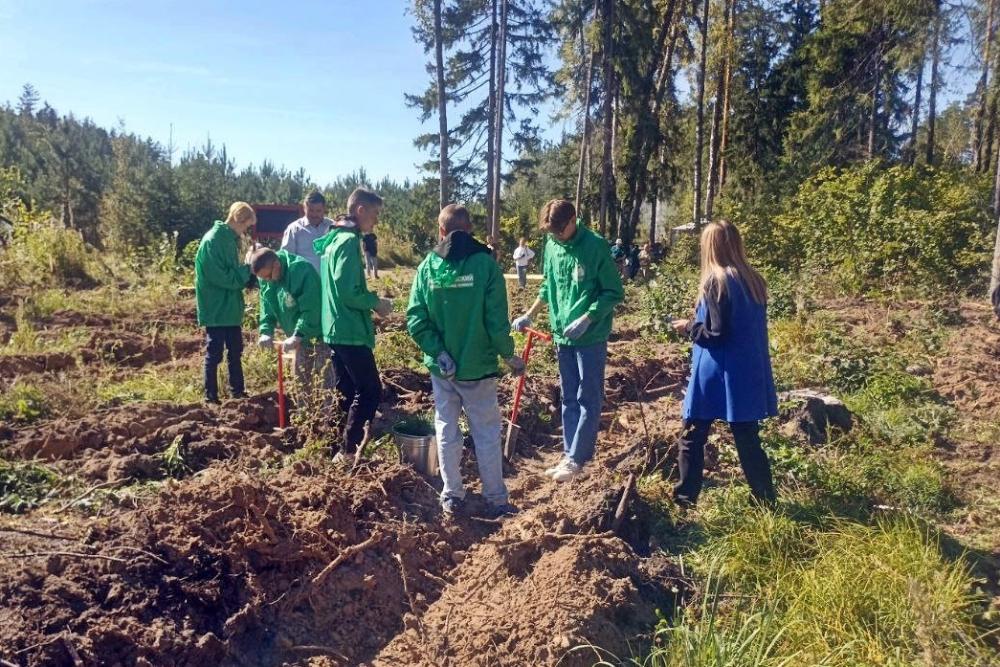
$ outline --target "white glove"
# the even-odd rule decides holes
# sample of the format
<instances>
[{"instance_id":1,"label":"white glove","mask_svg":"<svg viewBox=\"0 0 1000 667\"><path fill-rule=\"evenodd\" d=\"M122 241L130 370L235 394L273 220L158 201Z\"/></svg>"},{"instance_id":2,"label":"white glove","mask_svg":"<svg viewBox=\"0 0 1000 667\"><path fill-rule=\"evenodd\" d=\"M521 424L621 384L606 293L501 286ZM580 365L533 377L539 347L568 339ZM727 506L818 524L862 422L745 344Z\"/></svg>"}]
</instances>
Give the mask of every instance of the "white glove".
<instances>
[{"instance_id":1,"label":"white glove","mask_svg":"<svg viewBox=\"0 0 1000 667\"><path fill-rule=\"evenodd\" d=\"M269 350L273 349L274 344L273 337L265 334L260 336L258 340L258 346L263 349L267 349Z\"/></svg>"},{"instance_id":2,"label":"white glove","mask_svg":"<svg viewBox=\"0 0 1000 667\"><path fill-rule=\"evenodd\" d=\"M526 369L526 365L523 359L517 356L513 356L503 361L510 368L512 376L517 377L523 375Z\"/></svg>"},{"instance_id":3,"label":"white glove","mask_svg":"<svg viewBox=\"0 0 1000 667\"><path fill-rule=\"evenodd\" d=\"M454 376L456 371L456 364L450 355L446 351L439 354L436 361L441 374L446 380Z\"/></svg>"},{"instance_id":4,"label":"white glove","mask_svg":"<svg viewBox=\"0 0 1000 667\"><path fill-rule=\"evenodd\" d=\"M563 332L565 337L571 340L575 340L581 337L588 329L591 323L589 316L585 314L567 326Z\"/></svg>"},{"instance_id":5,"label":"white glove","mask_svg":"<svg viewBox=\"0 0 1000 667\"><path fill-rule=\"evenodd\" d=\"M300 348L302 342L302 338L296 335L294 335L282 341L282 350L285 352L290 352L296 350Z\"/></svg>"},{"instance_id":6,"label":"white glove","mask_svg":"<svg viewBox=\"0 0 1000 667\"><path fill-rule=\"evenodd\" d=\"M384 298L380 298L379 302L373 310L381 317L387 317L393 310L393 304L391 299Z\"/></svg>"},{"instance_id":7,"label":"white glove","mask_svg":"<svg viewBox=\"0 0 1000 667\"><path fill-rule=\"evenodd\" d=\"M528 327L532 324L532 319L529 315L525 314L517 318L512 322L511 326L511 330L517 332L522 332Z\"/></svg>"}]
</instances>

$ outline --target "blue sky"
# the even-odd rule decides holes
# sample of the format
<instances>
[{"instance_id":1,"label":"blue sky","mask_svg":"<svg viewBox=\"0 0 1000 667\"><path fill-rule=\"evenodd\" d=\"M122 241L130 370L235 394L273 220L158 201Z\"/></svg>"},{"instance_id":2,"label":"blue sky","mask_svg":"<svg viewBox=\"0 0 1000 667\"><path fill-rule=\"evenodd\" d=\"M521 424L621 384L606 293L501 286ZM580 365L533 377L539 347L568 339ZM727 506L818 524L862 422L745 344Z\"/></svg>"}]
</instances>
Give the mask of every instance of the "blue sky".
<instances>
[{"instance_id":1,"label":"blue sky","mask_svg":"<svg viewBox=\"0 0 1000 667\"><path fill-rule=\"evenodd\" d=\"M364 165L371 177L413 178L426 155L412 146L414 136L436 128L436 117L421 126L415 110L404 106L403 92L419 92L426 84L425 55L412 36L406 0L304 2L185 0L0 0L0 101L16 101L24 82L32 82L44 100L61 112L90 117L103 126L114 127L121 118L127 129L166 144L173 126L173 143L180 150L203 143L209 135L215 144L224 144L239 166L268 160L293 169L301 166L320 184Z\"/></svg>"}]
</instances>

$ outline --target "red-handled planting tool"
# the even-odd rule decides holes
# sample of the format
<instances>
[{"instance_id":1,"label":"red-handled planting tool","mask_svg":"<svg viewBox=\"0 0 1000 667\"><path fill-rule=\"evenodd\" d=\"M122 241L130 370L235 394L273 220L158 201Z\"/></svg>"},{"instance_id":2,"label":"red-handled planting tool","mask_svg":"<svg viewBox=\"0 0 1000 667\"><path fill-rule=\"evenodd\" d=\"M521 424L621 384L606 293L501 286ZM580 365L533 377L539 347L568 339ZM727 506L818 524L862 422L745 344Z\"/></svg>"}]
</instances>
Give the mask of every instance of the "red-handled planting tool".
<instances>
[{"instance_id":1,"label":"red-handled planting tool","mask_svg":"<svg viewBox=\"0 0 1000 667\"><path fill-rule=\"evenodd\" d=\"M285 395L284 382L284 364L283 360L284 354L279 344L277 351L278 375L278 410L279 428L285 428L287 424Z\"/></svg>"},{"instance_id":2,"label":"red-handled planting tool","mask_svg":"<svg viewBox=\"0 0 1000 667\"><path fill-rule=\"evenodd\" d=\"M528 363L535 338L549 342L553 339L549 334L530 328L526 328L527 337L522 359L525 364L525 371L518 380L514 395L513 406L503 450L505 458L511 459L515 453L517 440L521 429L517 424L520 402L525 384Z\"/></svg>"}]
</instances>

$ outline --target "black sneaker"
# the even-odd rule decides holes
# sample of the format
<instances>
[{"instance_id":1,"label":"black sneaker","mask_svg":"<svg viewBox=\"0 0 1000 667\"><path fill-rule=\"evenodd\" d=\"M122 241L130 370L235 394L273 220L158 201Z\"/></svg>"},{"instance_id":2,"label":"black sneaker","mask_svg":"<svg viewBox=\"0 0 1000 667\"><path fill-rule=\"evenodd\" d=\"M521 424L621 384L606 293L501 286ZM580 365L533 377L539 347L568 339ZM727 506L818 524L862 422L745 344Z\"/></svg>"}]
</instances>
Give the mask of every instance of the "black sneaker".
<instances>
[{"instance_id":1,"label":"black sneaker","mask_svg":"<svg viewBox=\"0 0 1000 667\"><path fill-rule=\"evenodd\" d=\"M249 394L245 392L241 392L233 394L232 398L235 399L245 399L249 398Z\"/></svg>"},{"instance_id":2,"label":"black sneaker","mask_svg":"<svg viewBox=\"0 0 1000 667\"><path fill-rule=\"evenodd\" d=\"M450 517L459 516L464 513L464 501L461 499L452 497L448 497L443 500L441 504L442 505L442 509L445 515Z\"/></svg>"},{"instance_id":3,"label":"black sneaker","mask_svg":"<svg viewBox=\"0 0 1000 667\"><path fill-rule=\"evenodd\" d=\"M206 397L205 399L205 403L209 405L220 405L221 403L220 399L217 397Z\"/></svg>"},{"instance_id":4,"label":"black sneaker","mask_svg":"<svg viewBox=\"0 0 1000 667\"><path fill-rule=\"evenodd\" d=\"M503 503L498 505L490 505L488 511L489 517L493 519L502 519L514 516L519 513L519 509L515 506L509 503Z\"/></svg>"}]
</instances>

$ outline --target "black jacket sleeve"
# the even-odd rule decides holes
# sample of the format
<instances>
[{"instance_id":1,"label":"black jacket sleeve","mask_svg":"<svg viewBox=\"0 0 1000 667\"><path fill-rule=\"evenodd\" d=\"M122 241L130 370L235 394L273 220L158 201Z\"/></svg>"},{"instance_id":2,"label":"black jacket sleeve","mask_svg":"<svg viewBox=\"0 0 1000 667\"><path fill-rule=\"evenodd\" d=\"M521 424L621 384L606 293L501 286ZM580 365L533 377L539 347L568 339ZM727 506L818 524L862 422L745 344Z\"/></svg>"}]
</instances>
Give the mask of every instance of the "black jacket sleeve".
<instances>
[{"instance_id":1,"label":"black jacket sleeve","mask_svg":"<svg viewBox=\"0 0 1000 667\"><path fill-rule=\"evenodd\" d=\"M707 313L703 321L697 318L693 321L689 331L689 335L692 342L706 348L715 348L724 344L728 336L731 311L728 294L723 294L721 299L717 300L707 295L704 299Z\"/></svg>"}]
</instances>

